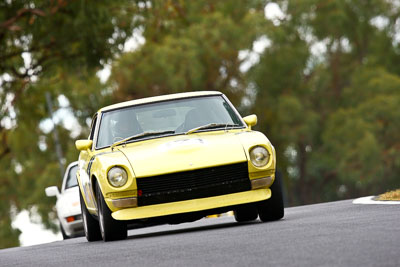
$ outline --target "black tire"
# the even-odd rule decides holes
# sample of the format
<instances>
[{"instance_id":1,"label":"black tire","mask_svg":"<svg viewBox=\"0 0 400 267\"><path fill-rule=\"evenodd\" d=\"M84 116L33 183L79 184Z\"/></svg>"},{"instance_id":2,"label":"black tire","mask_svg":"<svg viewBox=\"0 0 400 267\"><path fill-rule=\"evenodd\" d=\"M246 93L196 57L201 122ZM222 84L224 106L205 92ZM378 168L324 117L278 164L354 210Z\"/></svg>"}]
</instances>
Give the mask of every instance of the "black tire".
<instances>
[{"instance_id":1,"label":"black tire","mask_svg":"<svg viewBox=\"0 0 400 267\"><path fill-rule=\"evenodd\" d=\"M282 190L282 186L281 179L280 175L275 175L275 180L271 187L270 186L271 192L271 198L260 202L257 205L259 217L261 221L265 222L278 220L284 217L284 208Z\"/></svg>"},{"instance_id":2,"label":"black tire","mask_svg":"<svg viewBox=\"0 0 400 267\"><path fill-rule=\"evenodd\" d=\"M79 189L80 200L82 215L82 219L84 227L85 236L89 242L101 240L101 235L100 231L99 224L92 216L87 209L80 190Z\"/></svg>"},{"instance_id":3,"label":"black tire","mask_svg":"<svg viewBox=\"0 0 400 267\"><path fill-rule=\"evenodd\" d=\"M122 240L127 238L127 223L123 221L119 221L112 218L110 210L105 202L100 188L98 184L96 184L96 193L98 209L98 215L101 235L104 241Z\"/></svg>"},{"instance_id":4,"label":"black tire","mask_svg":"<svg viewBox=\"0 0 400 267\"><path fill-rule=\"evenodd\" d=\"M234 216L236 221L239 222L246 222L256 220L258 216L258 213L257 208L255 204L247 204L239 206L234 210Z\"/></svg>"},{"instance_id":5,"label":"black tire","mask_svg":"<svg viewBox=\"0 0 400 267\"><path fill-rule=\"evenodd\" d=\"M65 232L65 230L63 228L61 223L59 224L60 226L60 230L62 234L63 239L65 240L70 238Z\"/></svg>"}]
</instances>

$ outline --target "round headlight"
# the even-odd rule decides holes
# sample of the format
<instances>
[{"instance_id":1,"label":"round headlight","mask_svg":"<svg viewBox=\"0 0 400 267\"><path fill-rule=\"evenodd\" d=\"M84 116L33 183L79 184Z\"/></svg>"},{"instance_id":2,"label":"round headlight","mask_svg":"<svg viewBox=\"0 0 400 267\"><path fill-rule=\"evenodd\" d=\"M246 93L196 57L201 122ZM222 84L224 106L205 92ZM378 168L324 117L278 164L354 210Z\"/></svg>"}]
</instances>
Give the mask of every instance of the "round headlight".
<instances>
[{"instance_id":1,"label":"round headlight","mask_svg":"<svg viewBox=\"0 0 400 267\"><path fill-rule=\"evenodd\" d=\"M257 146L250 150L250 158L253 165L257 167L264 167L269 161L270 155L267 149L261 146Z\"/></svg>"},{"instance_id":2,"label":"round headlight","mask_svg":"<svg viewBox=\"0 0 400 267\"><path fill-rule=\"evenodd\" d=\"M107 177L110 184L115 187L121 187L125 185L127 181L128 176L126 171L123 168L119 167L114 167L109 170Z\"/></svg>"}]
</instances>

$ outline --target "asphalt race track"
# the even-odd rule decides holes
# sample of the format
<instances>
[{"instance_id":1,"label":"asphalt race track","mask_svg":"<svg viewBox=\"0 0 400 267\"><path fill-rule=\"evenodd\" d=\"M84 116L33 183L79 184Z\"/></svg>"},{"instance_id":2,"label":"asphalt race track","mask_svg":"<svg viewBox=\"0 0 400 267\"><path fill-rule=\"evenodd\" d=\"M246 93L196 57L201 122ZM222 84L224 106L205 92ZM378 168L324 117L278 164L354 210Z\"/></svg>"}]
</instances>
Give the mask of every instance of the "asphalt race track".
<instances>
[{"instance_id":1,"label":"asphalt race track","mask_svg":"<svg viewBox=\"0 0 400 267\"><path fill-rule=\"evenodd\" d=\"M0 266L191 266L357 266L400 266L400 205L354 205L351 200L335 202L289 208L285 210L285 219L277 222L265 223L258 221L242 224L236 223L233 217L225 217L205 219L192 223L177 225L166 225L130 230L128 240L105 243L101 241L88 243L84 237L35 246L0 250Z\"/></svg>"}]
</instances>

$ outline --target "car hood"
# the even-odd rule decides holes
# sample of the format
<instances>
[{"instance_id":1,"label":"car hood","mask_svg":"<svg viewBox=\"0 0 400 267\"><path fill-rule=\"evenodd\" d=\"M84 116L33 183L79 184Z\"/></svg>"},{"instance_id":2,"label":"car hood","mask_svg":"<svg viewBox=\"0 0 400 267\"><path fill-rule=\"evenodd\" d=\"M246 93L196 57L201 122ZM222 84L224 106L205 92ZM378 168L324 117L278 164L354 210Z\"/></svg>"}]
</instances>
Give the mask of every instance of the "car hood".
<instances>
[{"instance_id":1,"label":"car hood","mask_svg":"<svg viewBox=\"0 0 400 267\"><path fill-rule=\"evenodd\" d=\"M144 177L170 173L180 171L185 171L240 162L247 161L247 157L239 138L236 132L215 131L211 132L166 137L138 142L132 143L125 146L119 146L118 148L128 159L132 167L136 177Z\"/></svg>"}]
</instances>

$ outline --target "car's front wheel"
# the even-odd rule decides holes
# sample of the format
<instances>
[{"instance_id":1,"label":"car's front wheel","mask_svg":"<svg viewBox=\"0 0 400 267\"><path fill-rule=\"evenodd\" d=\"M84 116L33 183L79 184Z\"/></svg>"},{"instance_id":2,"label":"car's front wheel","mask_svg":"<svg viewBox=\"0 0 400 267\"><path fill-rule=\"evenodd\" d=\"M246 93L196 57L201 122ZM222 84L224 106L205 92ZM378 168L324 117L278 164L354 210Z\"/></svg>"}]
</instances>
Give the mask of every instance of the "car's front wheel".
<instances>
[{"instance_id":1,"label":"car's front wheel","mask_svg":"<svg viewBox=\"0 0 400 267\"><path fill-rule=\"evenodd\" d=\"M94 219L87 209L80 190L79 190L81 209L83 222L85 235L88 241L90 242L100 240L101 238L100 230L98 222Z\"/></svg>"},{"instance_id":2,"label":"car's front wheel","mask_svg":"<svg viewBox=\"0 0 400 267\"><path fill-rule=\"evenodd\" d=\"M96 186L97 193L96 191L98 210L98 215L101 235L104 241L110 241L126 239L127 237L127 225L125 222L116 220L112 218L110 210L105 202L100 188L98 184Z\"/></svg>"},{"instance_id":3,"label":"car's front wheel","mask_svg":"<svg viewBox=\"0 0 400 267\"><path fill-rule=\"evenodd\" d=\"M284 210L281 179L280 175L276 175L275 180L271 187L270 186L271 192L271 198L260 202L257 205L259 217L261 221L265 222L278 220L284 217Z\"/></svg>"},{"instance_id":4,"label":"car's front wheel","mask_svg":"<svg viewBox=\"0 0 400 267\"><path fill-rule=\"evenodd\" d=\"M234 216L236 221L239 222L244 222L256 220L258 216L257 209L256 205L252 204L247 204L239 206L234 210Z\"/></svg>"}]
</instances>

